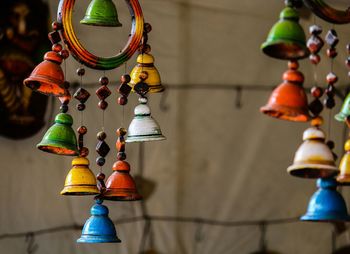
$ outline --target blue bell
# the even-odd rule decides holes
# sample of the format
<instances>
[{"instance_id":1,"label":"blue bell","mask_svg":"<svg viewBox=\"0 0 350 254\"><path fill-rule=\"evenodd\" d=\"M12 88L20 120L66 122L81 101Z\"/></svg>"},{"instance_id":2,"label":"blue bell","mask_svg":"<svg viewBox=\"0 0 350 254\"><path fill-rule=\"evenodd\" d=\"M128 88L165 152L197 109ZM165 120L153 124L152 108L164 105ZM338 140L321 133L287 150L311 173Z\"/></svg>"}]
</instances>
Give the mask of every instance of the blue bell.
<instances>
[{"instance_id":1,"label":"blue bell","mask_svg":"<svg viewBox=\"0 0 350 254\"><path fill-rule=\"evenodd\" d=\"M335 179L331 178L321 178L317 180L317 185L319 189L315 192L310 201L308 207L307 213L299 219L303 221L328 222L332 222L349 221L350 217L348 214L346 204L341 194L336 191L337 183Z\"/></svg>"},{"instance_id":2,"label":"blue bell","mask_svg":"<svg viewBox=\"0 0 350 254\"><path fill-rule=\"evenodd\" d=\"M120 243L121 241L117 236L116 230L112 221L108 216L109 211L107 207L102 204L103 200L96 200L96 204L92 206L91 211L91 216L85 223L83 228L81 237L76 241L79 243Z\"/></svg>"}]
</instances>

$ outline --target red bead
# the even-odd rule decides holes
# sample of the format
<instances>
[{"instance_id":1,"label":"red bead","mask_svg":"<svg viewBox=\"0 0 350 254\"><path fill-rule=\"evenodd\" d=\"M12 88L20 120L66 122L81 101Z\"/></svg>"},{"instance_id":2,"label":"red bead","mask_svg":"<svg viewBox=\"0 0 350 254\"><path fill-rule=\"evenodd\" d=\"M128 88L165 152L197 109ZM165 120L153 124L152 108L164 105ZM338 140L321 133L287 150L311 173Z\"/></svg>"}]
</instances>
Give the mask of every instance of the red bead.
<instances>
[{"instance_id":1,"label":"red bead","mask_svg":"<svg viewBox=\"0 0 350 254\"><path fill-rule=\"evenodd\" d=\"M320 98L322 96L323 92L322 88L315 86L311 88L311 92L312 96L316 98Z\"/></svg>"},{"instance_id":2,"label":"red bead","mask_svg":"<svg viewBox=\"0 0 350 254\"><path fill-rule=\"evenodd\" d=\"M350 67L350 57L348 57L345 62L345 63L349 69Z\"/></svg>"},{"instance_id":3,"label":"red bead","mask_svg":"<svg viewBox=\"0 0 350 254\"><path fill-rule=\"evenodd\" d=\"M338 54L335 48L330 48L328 49L327 50L327 56L331 58L335 58Z\"/></svg>"},{"instance_id":4,"label":"red bead","mask_svg":"<svg viewBox=\"0 0 350 254\"><path fill-rule=\"evenodd\" d=\"M117 159L123 161L126 159L126 153L124 152L118 152L117 155Z\"/></svg>"},{"instance_id":5,"label":"red bead","mask_svg":"<svg viewBox=\"0 0 350 254\"><path fill-rule=\"evenodd\" d=\"M67 59L69 56L69 51L64 49L64 50L61 51L60 54L61 55L63 59Z\"/></svg>"},{"instance_id":6,"label":"red bead","mask_svg":"<svg viewBox=\"0 0 350 254\"><path fill-rule=\"evenodd\" d=\"M79 134L84 135L87 133L87 128L84 126L80 126L77 130Z\"/></svg>"},{"instance_id":7,"label":"red bead","mask_svg":"<svg viewBox=\"0 0 350 254\"><path fill-rule=\"evenodd\" d=\"M52 24L52 29L55 31L63 29L62 28L62 24L57 21L54 21Z\"/></svg>"},{"instance_id":8,"label":"red bead","mask_svg":"<svg viewBox=\"0 0 350 254\"><path fill-rule=\"evenodd\" d=\"M292 70L297 70L299 67L299 63L296 61L289 61L288 64L288 68Z\"/></svg>"},{"instance_id":9,"label":"red bead","mask_svg":"<svg viewBox=\"0 0 350 254\"><path fill-rule=\"evenodd\" d=\"M78 111L82 111L85 110L86 106L84 105L86 104L80 103L76 106Z\"/></svg>"},{"instance_id":10,"label":"red bead","mask_svg":"<svg viewBox=\"0 0 350 254\"><path fill-rule=\"evenodd\" d=\"M105 77L101 77L99 80L99 83L104 86L108 85L109 83L109 79L108 78L104 76Z\"/></svg>"},{"instance_id":11,"label":"red bead","mask_svg":"<svg viewBox=\"0 0 350 254\"><path fill-rule=\"evenodd\" d=\"M103 100L98 103L98 107L103 110L104 110L108 107L108 103L105 101Z\"/></svg>"},{"instance_id":12,"label":"red bead","mask_svg":"<svg viewBox=\"0 0 350 254\"><path fill-rule=\"evenodd\" d=\"M321 58L320 56L316 54L315 56L315 54L311 54L309 57L309 61L310 60L312 64L316 65L319 64L320 60L321 62Z\"/></svg>"},{"instance_id":13,"label":"red bead","mask_svg":"<svg viewBox=\"0 0 350 254\"><path fill-rule=\"evenodd\" d=\"M122 96L118 97L118 104L123 106L127 104L128 100L129 99L125 96Z\"/></svg>"},{"instance_id":14,"label":"red bead","mask_svg":"<svg viewBox=\"0 0 350 254\"><path fill-rule=\"evenodd\" d=\"M338 81L338 77L333 73L331 72L327 75L326 79L329 84L333 84L337 82Z\"/></svg>"},{"instance_id":15,"label":"red bead","mask_svg":"<svg viewBox=\"0 0 350 254\"><path fill-rule=\"evenodd\" d=\"M152 27L150 23L145 23L144 26L144 30L147 32L145 33L150 33L152 31Z\"/></svg>"},{"instance_id":16,"label":"red bead","mask_svg":"<svg viewBox=\"0 0 350 254\"><path fill-rule=\"evenodd\" d=\"M97 173L97 178L99 181L103 181L105 178L105 174L101 173L99 173L98 175Z\"/></svg>"},{"instance_id":17,"label":"red bead","mask_svg":"<svg viewBox=\"0 0 350 254\"><path fill-rule=\"evenodd\" d=\"M58 44L53 44L52 47L52 51L57 52L55 53L59 53L62 49L62 45L57 43Z\"/></svg>"},{"instance_id":18,"label":"red bead","mask_svg":"<svg viewBox=\"0 0 350 254\"><path fill-rule=\"evenodd\" d=\"M130 82L131 80L131 79L130 75L126 74L125 74L123 75L122 75L120 79L121 83L126 83L126 84Z\"/></svg>"},{"instance_id":19,"label":"red bead","mask_svg":"<svg viewBox=\"0 0 350 254\"><path fill-rule=\"evenodd\" d=\"M78 68L77 71L76 70L78 76L82 76L85 75L85 69L83 68Z\"/></svg>"},{"instance_id":20,"label":"red bead","mask_svg":"<svg viewBox=\"0 0 350 254\"><path fill-rule=\"evenodd\" d=\"M79 152L81 157L87 157L89 154L89 149L86 147L82 147Z\"/></svg>"}]
</instances>

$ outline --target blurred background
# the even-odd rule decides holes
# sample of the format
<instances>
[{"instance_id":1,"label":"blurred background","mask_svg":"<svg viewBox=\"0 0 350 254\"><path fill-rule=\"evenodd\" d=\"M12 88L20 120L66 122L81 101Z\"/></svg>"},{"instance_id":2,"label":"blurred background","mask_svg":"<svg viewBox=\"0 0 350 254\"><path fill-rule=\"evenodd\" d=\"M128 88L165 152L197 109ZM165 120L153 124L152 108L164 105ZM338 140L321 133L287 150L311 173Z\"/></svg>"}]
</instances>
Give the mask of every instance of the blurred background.
<instances>
[{"instance_id":1,"label":"blurred background","mask_svg":"<svg viewBox=\"0 0 350 254\"><path fill-rule=\"evenodd\" d=\"M106 202L122 243L89 245L75 243L81 232L80 227L90 215L92 197L64 197L59 195L73 159L44 153L35 148L59 111L59 100L26 92L21 85L22 81L42 59L43 52L51 46L46 36L52 21L56 19L58 1L23 1L30 7L28 15L12 8L13 1L1 1L2 23L0 38L1 65L0 73L2 98L13 92L12 104L2 100L0 150L2 177L0 188L0 253L71 254L142 253L179 254L247 254L259 250L263 240L269 249L284 254L331 254L333 248L349 244L350 239L347 230L333 239L334 225L328 224L298 222L297 218L305 213L309 199L316 189L315 181L297 179L286 172L302 139L302 133L310 125L276 120L260 113L259 108L265 104L273 88L282 82L282 74L287 68L287 62L269 58L261 52L260 47L284 6L283 1L183 0L140 0L146 21L152 24L153 29L148 37L166 92L149 96L152 115L159 123L167 141L142 144L128 144L126 148L132 175L136 178L140 193L146 197L142 202ZM131 27L130 17L125 1L116 0L116 5L123 28L100 28L80 25L79 20L83 18L89 1L76 1L74 12L74 23L79 39L92 52L104 56L116 54L124 46ZM105 128L110 149L103 171L108 176L116 159L114 144L117 138L114 131L121 126L127 127L133 117L133 110L137 103L137 96L131 95L125 110L124 123L122 117L122 109L116 102L118 96L115 91L121 75L130 71L136 63L135 55L125 66L105 73L112 83L113 93L108 99L109 107L105 113ZM95 164L96 133L101 129L102 117L95 94L99 78L103 73L86 68L83 85L92 95L86 105L84 124L89 128L84 142L90 150L91 169L97 174L99 170ZM348 55L345 45L349 43L349 25L336 25L340 41L333 71L339 76L338 89L345 96L349 83L344 62ZM326 109L323 114L325 121L324 130L336 145L334 150L338 157L342 156L346 134L345 125L334 120L333 115L339 111L341 100L336 97L337 106L330 112ZM304 8L300 22L306 31L315 22L323 27L323 36L333 26L315 17ZM330 62L324 50L320 53L322 60L316 70L320 86L326 87L325 78L330 69ZM71 56L66 62L66 79L73 84L80 81L75 71L80 65ZM307 59L300 62L300 69L305 75L305 88L311 88L314 83L313 67ZM77 101L71 100L69 113L75 118L74 129L79 126L79 114L75 107ZM19 27L13 17L27 19L27 27ZM8 64L8 58L23 66L20 72ZM342 188L346 202L350 201L348 188ZM339 6L346 6L347 2L338 1ZM12 91L4 90L7 85Z\"/></svg>"}]
</instances>

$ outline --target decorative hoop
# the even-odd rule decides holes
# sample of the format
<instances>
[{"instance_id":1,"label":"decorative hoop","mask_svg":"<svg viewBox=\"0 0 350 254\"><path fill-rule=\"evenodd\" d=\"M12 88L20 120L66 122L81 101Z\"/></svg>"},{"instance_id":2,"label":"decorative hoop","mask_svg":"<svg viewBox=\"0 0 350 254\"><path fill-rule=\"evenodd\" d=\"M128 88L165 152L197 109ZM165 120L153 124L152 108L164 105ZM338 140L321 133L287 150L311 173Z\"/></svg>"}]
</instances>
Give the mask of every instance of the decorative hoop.
<instances>
[{"instance_id":1,"label":"decorative hoop","mask_svg":"<svg viewBox=\"0 0 350 254\"><path fill-rule=\"evenodd\" d=\"M315 14L322 19L328 22L336 24L345 24L350 23L350 7L346 10L345 11L341 10L338 10L330 6L323 1L325 0L303 0L304 4Z\"/></svg>"},{"instance_id":2,"label":"decorative hoop","mask_svg":"<svg viewBox=\"0 0 350 254\"><path fill-rule=\"evenodd\" d=\"M131 58L139 47L143 35L144 23L142 10L138 0L124 0L128 6L132 20L132 26L129 39L128 39L127 43L120 53L111 57L100 57L93 54L84 48L78 39L75 33L72 22L72 14L75 0L60 0L59 7L58 5L57 20L63 25L62 35L64 42L67 46L72 56L79 62L90 68L100 70L110 70L118 67Z\"/></svg>"}]
</instances>

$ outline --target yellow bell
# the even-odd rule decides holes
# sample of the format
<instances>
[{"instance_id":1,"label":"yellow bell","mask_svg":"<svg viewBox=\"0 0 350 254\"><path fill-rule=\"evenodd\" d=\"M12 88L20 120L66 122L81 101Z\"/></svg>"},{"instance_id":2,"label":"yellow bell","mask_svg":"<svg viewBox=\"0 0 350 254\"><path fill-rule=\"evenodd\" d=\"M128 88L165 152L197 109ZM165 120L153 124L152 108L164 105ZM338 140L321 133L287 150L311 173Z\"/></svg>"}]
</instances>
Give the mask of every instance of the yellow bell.
<instances>
[{"instance_id":1,"label":"yellow bell","mask_svg":"<svg viewBox=\"0 0 350 254\"><path fill-rule=\"evenodd\" d=\"M95 177L93 173L89 168L89 159L81 157L78 157L72 160L72 168L66 177L64 189L61 191L61 195L95 195L100 193L97 187L97 182Z\"/></svg>"},{"instance_id":2,"label":"yellow bell","mask_svg":"<svg viewBox=\"0 0 350 254\"><path fill-rule=\"evenodd\" d=\"M348 139L345 144L344 147L345 153L342 158L339 166L340 172L339 176L337 177L337 181L342 185L350 185L350 139Z\"/></svg>"},{"instance_id":3,"label":"yellow bell","mask_svg":"<svg viewBox=\"0 0 350 254\"><path fill-rule=\"evenodd\" d=\"M294 163L287 169L290 174L294 176L308 178L323 178L332 177L338 174L339 170L336 166L332 152L329 148L325 143L325 135L323 131L317 127L310 127L304 132L303 137L303 141L304 141L297 151L294 158Z\"/></svg>"},{"instance_id":4,"label":"yellow bell","mask_svg":"<svg viewBox=\"0 0 350 254\"><path fill-rule=\"evenodd\" d=\"M129 85L133 87L138 83L141 81L139 77L142 71L144 71L148 73L148 77L145 81L145 83L147 83L149 87L149 93L158 93L164 91L164 87L162 86L161 81L160 75L157 69L155 68L154 63L154 58L151 54L147 54L145 53L143 54L139 54L137 58L137 64L133 69L130 74L131 78Z\"/></svg>"}]
</instances>

